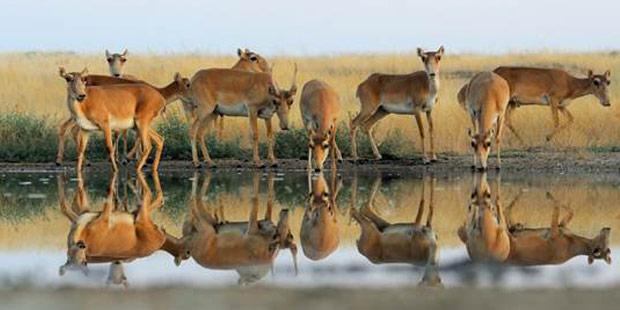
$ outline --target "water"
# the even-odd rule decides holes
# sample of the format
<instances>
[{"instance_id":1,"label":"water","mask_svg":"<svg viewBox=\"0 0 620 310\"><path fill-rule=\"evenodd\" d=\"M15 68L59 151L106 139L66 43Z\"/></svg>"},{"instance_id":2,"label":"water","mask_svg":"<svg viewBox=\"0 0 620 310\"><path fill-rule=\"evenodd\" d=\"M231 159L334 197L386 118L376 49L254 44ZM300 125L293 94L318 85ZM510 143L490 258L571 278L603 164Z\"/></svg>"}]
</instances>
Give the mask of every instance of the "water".
<instances>
[{"instance_id":1,"label":"water","mask_svg":"<svg viewBox=\"0 0 620 310\"><path fill-rule=\"evenodd\" d=\"M412 285L524 288L605 287L620 284L620 265L612 259L618 248L620 177L613 175L495 175L407 175L394 172L360 173L349 171L335 177L329 173L308 179L306 173L292 172L214 172L161 173L157 176L86 174L83 180L73 175L49 173L0 175L0 287L31 286L44 288L71 286L85 287L128 286L135 288L183 285L201 287L260 284L287 287L338 286L345 287L378 287ZM518 245L527 259L516 257L515 241L502 248L502 233L507 238L529 234L539 241L549 239L551 232L518 232L520 228L548 228L557 209L559 222L572 212L572 218L560 234L556 247L535 247L522 238ZM106 202L114 211L106 225L95 226L91 221L84 234L68 238L72 227L71 220L61 212L63 194L69 214L90 211L77 222L84 224L89 215L100 216ZM557 258L568 252L561 244L573 235L600 239L580 248L586 254L561 262ZM152 211L142 218L143 223L154 223L158 228L143 228L136 234L140 236L154 231L161 241L146 242L136 236L132 222L138 209ZM258 220L262 220L269 206L273 207L271 220L258 223L252 236L243 235L249 228L247 222L255 207ZM59 275L59 268L66 264L69 253L79 262L80 253L86 253L87 267L69 263L63 275ZM480 229L498 226L497 215L503 212L509 219L506 228L480 234ZM486 210L490 212L490 223L474 220ZM176 252L159 250L163 244L177 244ZM465 224L464 232L468 246L459 237L459 228ZM296 247L298 264L297 273L292 255ZM605 227L612 228L606 244ZM418 226L412 225L421 209ZM157 198L162 197L163 205L158 207ZM588 264L588 256L595 258L592 265ZM127 247L135 243L140 250ZM132 228L125 232L119 227Z\"/></svg>"}]
</instances>

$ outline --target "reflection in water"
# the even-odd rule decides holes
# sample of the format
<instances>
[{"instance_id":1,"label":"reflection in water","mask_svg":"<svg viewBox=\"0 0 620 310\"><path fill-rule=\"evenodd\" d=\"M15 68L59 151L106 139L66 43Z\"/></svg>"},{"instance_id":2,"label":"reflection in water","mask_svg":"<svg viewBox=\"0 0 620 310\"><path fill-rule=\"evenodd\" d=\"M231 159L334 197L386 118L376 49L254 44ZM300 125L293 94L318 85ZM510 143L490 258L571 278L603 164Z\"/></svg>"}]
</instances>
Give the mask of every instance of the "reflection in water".
<instances>
[{"instance_id":1,"label":"reflection in water","mask_svg":"<svg viewBox=\"0 0 620 310\"><path fill-rule=\"evenodd\" d=\"M186 260L190 256L203 267L213 269L235 269L239 275L239 284L250 284L260 280L267 275L280 249L290 249L296 266L296 258L297 249L290 230L289 221L289 211L285 209L280 212L277 225L272 222L273 197L273 174L269 175L270 192L264 217L261 221L258 217L259 201L258 197L260 176L256 171L253 176L254 195L248 221L242 222L231 222L219 217L210 207L205 205L203 198L207 193L210 184L211 176L208 172L202 184L200 194L192 193L192 202L188 211L188 217L183 226L183 236L176 243L181 244L185 254L182 258ZM198 182L199 176L195 175L194 182ZM175 256L179 257L179 252Z\"/></svg>"},{"instance_id":2,"label":"reflection in water","mask_svg":"<svg viewBox=\"0 0 620 310\"><path fill-rule=\"evenodd\" d=\"M108 283L128 285L121 263L148 256L161 248L165 240L165 232L154 224L150 216L152 211L161 207L163 203L163 193L156 173L154 179L157 194L153 200L151 190L140 172L137 177L141 194L141 202L135 212L127 211L127 204L122 211L118 202L116 191L116 184L117 174L113 175L110 180L107 197L103 205L103 211L91 211L82 177L78 178L78 186L71 206L67 205L64 193L64 176L59 174L58 181L59 202L61 211L71 222L71 228L67 237L67 262L58 269L61 276L69 270L80 270L86 274L88 263L111 263Z\"/></svg>"},{"instance_id":3,"label":"reflection in water","mask_svg":"<svg viewBox=\"0 0 620 310\"><path fill-rule=\"evenodd\" d=\"M322 172L321 172L312 180L308 179L308 185L312 184L309 190L309 203L304 212L300 232L300 239L304 255L311 260L317 261L327 257L337 249L340 242L340 229L337 216L337 200L338 194L342 185L342 180L337 177L334 169L332 169L331 183L329 187Z\"/></svg>"},{"instance_id":4,"label":"reflection in water","mask_svg":"<svg viewBox=\"0 0 620 310\"><path fill-rule=\"evenodd\" d=\"M573 210L557 201L550 192L546 196L555 203L550 222L550 228L527 228L518 223L510 225L511 245L510 255L507 260L508 263L519 265L536 265L561 264L578 255L587 255L589 264L593 263L595 259L601 259L611 265L611 251L609 247L610 228L606 227L601 229L599 235L591 239L574 234L567 227L573 217ZM560 206L566 210L566 214L560 221ZM508 220L511 224L513 220L508 215Z\"/></svg>"},{"instance_id":5,"label":"reflection in water","mask_svg":"<svg viewBox=\"0 0 620 310\"><path fill-rule=\"evenodd\" d=\"M471 195L466 223L458 231L458 235L466 246L467 252L472 260L478 262L489 262L531 266L540 265L563 264L575 256L584 255L588 257L588 263L592 264L596 258L611 264L611 251L609 247L609 242L611 229L608 227L602 228L597 236L591 239L575 234L569 230L568 226L574 215L573 210L562 204L548 191L546 195L554 204L549 227L539 228L530 228L513 221L511 214L523 192L518 194L504 211L500 201L501 181L498 175L496 182L496 191L494 200L488 184L486 173L475 173L474 178L474 189ZM566 215L560 219L560 207L566 211Z\"/></svg>"},{"instance_id":6,"label":"reflection in water","mask_svg":"<svg viewBox=\"0 0 620 310\"><path fill-rule=\"evenodd\" d=\"M425 271L420 284L428 286L441 286L441 280L438 270L438 246L437 237L432 227L434 208L434 190L435 180L431 177L424 177L417 214L413 222L401 223L390 223L383 219L372 210L374 205L376 195L381 185L381 177L376 177L368 201L359 211L351 209L352 218L361 226L361 234L357 242L358 251L374 264L391 263L409 263L425 266ZM422 223L426 195L425 188L426 183L430 183L430 200L426 223Z\"/></svg>"}]
</instances>

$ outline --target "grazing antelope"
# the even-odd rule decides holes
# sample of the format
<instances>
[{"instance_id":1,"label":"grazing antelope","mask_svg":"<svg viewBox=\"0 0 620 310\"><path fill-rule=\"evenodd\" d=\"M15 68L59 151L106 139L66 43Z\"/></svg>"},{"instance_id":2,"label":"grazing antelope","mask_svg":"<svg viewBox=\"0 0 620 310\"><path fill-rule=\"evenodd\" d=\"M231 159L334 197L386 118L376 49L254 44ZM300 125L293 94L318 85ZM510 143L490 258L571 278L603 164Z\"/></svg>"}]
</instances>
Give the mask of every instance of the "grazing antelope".
<instances>
[{"instance_id":1,"label":"grazing antelope","mask_svg":"<svg viewBox=\"0 0 620 310\"><path fill-rule=\"evenodd\" d=\"M402 75L392 75L375 73L370 76L358 86L356 94L361 104L361 110L350 122L350 133L353 159L358 160L356 137L358 127L368 134L370 141L374 158L378 160L382 158L375 141L372 130L375 124L390 113L397 114L414 115L419 129L424 163L426 164L437 160L434 144L433 122L431 112L438 99L439 87L439 74L440 62L445 50L442 45L437 51L424 51L419 47L416 52L424 64L424 70ZM422 113L425 113L428 122L430 139L430 159L426 151L425 144L425 133L422 121Z\"/></svg>"},{"instance_id":2,"label":"grazing antelope","mask_svg":"<svg viewBox=\"0 0 620 310\"><path fill-rule=\"evenodd\" d=\"M434 210L434 186L435 180L431 177L424 177L421 196L417 214L413 223L392 223L388 222L372 211L371 207L374 205L375 197L381 185L381 178L379 175L374 181L368 203L359 211L352 209L352 218L361 226L361 234L357 242L358 251L374 264L395 263L406 263L425 266L425 271L420 285L429 286L441 286L441 279L437 269L438 267L439 252L437 237L432 227L432 222ZM425 223L422 222L424 211L426 183L430 183L430 195L429 212Z\"/></svg>"},{"instance_id":3,"label":"grazing antelope","mask_svg":"<svg viewBox=\"0 0 620 310\"><path fill-rule=\"evenodd\" d=\"M328 185L323 174L320 172L312 183L309 194L309 203L304 212L300 232L300 240L303 252L306 257L312 260L317 261L325 258L335 251L338 247L340 240L340 232L337 214L337 197L340 190L342 181L337 181L336 171L332 171L331 185Z\"/></svg>"},{"instance_id":4,"label":"grazing antelope","mask_svg":"<svg viewBox=\"0 0 620 310\"><path fill-rule=\"evenodd\" d=\"M332 164L335 168L335 158L342 162L342 156L336 142L337 119L340 112L340 107L339 96L331 86L324 82L319 80L311 80L303 86L301 95L300 104L301 115L304 127L308 134L308 171L312 170L312 162L314 160L315 172L320 172L323 168L323 164L330 152Z\"/></svg>"},{"instance_id":5,"label":"grazing antelope","mask_svg":"<svg viewBox=\"0 0 620 310\"><path fill-rule=\"evenodd\" d=\"M253 145L253 160L256 167L264 167L259 157L257 120L261 118L265 121L268 143L268 158L273 166L277 165L273 148L273 132L271 122L272 114L277 114L280 121L280 128L288 131L288 115L297 90L296 81L297 67L296 65L290 90L283 90L278 88L269 73L258 73L229 69L208 69L199 71L191 78L190 96L195 108L195 118L190 128L189 134L191 142L193 163L195 167L200 167L197 149L197 140L199 141L204 161L209 166L215 166L210 157L204 139L210 128L211 122L220 115L248 117Z\"/></svg>"},{"instance_id":6,"label":"grazing antelope","mask_svg":"<svg viewBox=\"0 0 620 310\"><path fill-rule=\"evenodd\" d=\"M573 211L566 206L560 203L548 192L547 197L552 200L555 204L551 218L550 227L546 228L526 228L521 224L517 224L511 225L511 247L510 254L506 262L510 264L521 265L538 265L561 264L576 256L583 255L588 256L588 263L592 264L595 259L599 259L604 260L607 264L611 264L611 251L609 247L610 228L602 228L598 236L591 239L574 234L568 229L568 225L573 217ZM560 221L560 206L568 212Z\"/></svg>"},{"instance_id":7,"label":"grazing antelope","mask_svg":"<svg viewBox=\"0 0 620 310\"><path fill-rule=\"evenodd\" d=\"M502 263L508 258L510 251L510 238L505 215L500 200L500 191L499 176L497 182L496 196L493 202L490 188L487 180L487 176L486 172L474 173L474 189L470 197L466 222L458 230L458 236L465 245L469 256L474 262L485 262Z\"/></svg>"},{"instance_id":8,"label":"grazing antelope","mask_svg":"<svg viewBox=\"0 0 620 310\"><path fill-rule=\"evenodd\" d=\"M509 97L509 87L507 82L503 78L496 74L491 72L482 72L475 75L470 81L465 88L464 94L459 92L459 101L464 98L464 105L470 116L473 128L468 131L471 141L471 145L474 150L474 162L472 168L477 168L484 171L488 168L487 161L491 148L491 140L494 136L496 150L498 169L501 167L501 159L500 155L501 143L501 137L503 129L505 111L508 105Z\"/></svg>"},{"instance_id":9,"label":"grazing antelope","mask_svg":"<svg viewBox=\"0 0 620 310\"><path fill-rule=\"evenodd\" d=\"M112 130L136 129L144 151L137 165L138 170L142 169L152 148L151 139L156 143L156 155L152 169L157 170L163 147L163 138L150 127L152 122L166 106L166 100L159 91L148 85L142 83L132 84L119 84L87 87L86 69L80 73L67 73L63 68L59 68L60 76L67 81L67 104L73 120L80 127L78 149L78 159L77 170L81 171L84 154L88 139L88 131L103 131L113 170L117 170L114 147L111 134ZM174 82L170 85L171 95L175 98L180 93L186 94L188 87L188 82L177 73Z\"/></svg>"},{"instance_id":10,"label":"grazing antelope","mask_svg":"<svg viewBox=\"0 0 620 310\"><path fill-rule=\"evenodd\" d=\"M172 242L176 245L175 261L177 264L191 256L201 266L212 269L235 269L240 275L239 284L249 284L258 281L268 273L276 257L281 249L289 248L293 256L295 269L297 271L296 255L297 249L290 231L288 210L282 210L279 215L278 223L274 224L271 219L272 202L268 202L264 220L258 220L258 187L260 179L258 174L254 175L254 182L255 195L252 200L252 205L248 222L238 222L220 221L204 204L202 200L210 184L210 174L207 174L198 196L194 189L198 186L193 186L192 201L186 222L183 228L183 237ZM269 194L271 200L273 195Z\"/></svg>"},{"instance_id":11,"label":"grazing antelope","mask_svg":"<svg viewBox=\"0 0 620 310\"><path fill-rule=\"evenodd\" d=\"M121 263L149 256L161 248L165 241L166 233L153 222L150 215L152 211L161 207L163 203L163 195L157 174L153 176L157 195L153 198L151 191L141 172L138 172L137 177L141 190L141 203L135 213L117 210L115 203L116 174L112 177L109 185L107 198L103 205L103 210L98 212L90 210L82 178L78 178L78 185L73 203L69 208L65 198L64 179L62 175L58 177L59 201L61 211L72 223L67 239L67 262L59 268L60 275L64 275L68 270L78 269L87 272L87 263L111 263L108 283L128 285L124 275Z\"/></svg>"},{"instance_id":12,"label":"grazing antelope","mask_svg":"<svg viewBox=\"0 0 620 310\"><path fill-rule=\"evenodd\" d=\"M572 125L574 118L567 108L572 100L588 95L594 95L605 108L611 106L608 88L611 82L609 69L602 74L595 74L589 69L587 78L577 78L560 69L554 69L519 67L497 67L494 72L504 78L510 86L510 96L511 102L506 113L506 123L509 129L514 133L518 140L523 141L520 136L512 125L511 116L514 110L522 105L545 105L550 107L554 126L553 131L545 137L549 142L556 134ZM567 118L566 124L560 125L560 112Z\"/></svg>"}]
</instances>

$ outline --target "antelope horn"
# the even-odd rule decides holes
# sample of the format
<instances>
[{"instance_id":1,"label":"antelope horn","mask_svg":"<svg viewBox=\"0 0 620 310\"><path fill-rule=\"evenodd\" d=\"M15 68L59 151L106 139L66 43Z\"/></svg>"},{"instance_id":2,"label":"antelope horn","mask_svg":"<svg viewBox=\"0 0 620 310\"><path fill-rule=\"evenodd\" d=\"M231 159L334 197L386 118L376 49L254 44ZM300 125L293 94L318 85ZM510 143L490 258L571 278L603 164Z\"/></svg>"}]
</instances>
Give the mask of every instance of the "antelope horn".
<instances>
[{"instance_id":1,"label":"antelope horn","mask_svg":"<svg viewBox=\"0 0 620 310\"><path fill-rule=\"evenodd\" d=\"M291 89L295 89L297 88L296 81L298 72L298 68L297 63L294 63L294 71L291 84Z\"/></svg>"}]
</instances>

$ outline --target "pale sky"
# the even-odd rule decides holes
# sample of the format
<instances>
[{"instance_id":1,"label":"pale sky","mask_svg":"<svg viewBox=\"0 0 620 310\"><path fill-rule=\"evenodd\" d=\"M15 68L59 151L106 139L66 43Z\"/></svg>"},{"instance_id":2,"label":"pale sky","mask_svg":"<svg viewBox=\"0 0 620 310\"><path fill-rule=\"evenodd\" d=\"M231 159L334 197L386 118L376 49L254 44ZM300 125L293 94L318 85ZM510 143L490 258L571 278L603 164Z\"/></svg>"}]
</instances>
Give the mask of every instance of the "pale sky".
<instances>
[{"instance_id":1,"label":"pale sky","mask_svg":"<svg viewBox=\"0 0 620 310\"><path fill-rule=\"evenodd\" d=\"M409 51L417 47L435 48L442 43L450 52L476 52L493 53L548 50L561 51L586 51L620 49L620 0L581 1L559 0L518 0L496 1L470 0L432 0L418 1L396 0L318 0L310 1L278 0L249 1L231 0L207 1L119 0L0 0L0 51L60 51L99 52L106 48L116 51L126 48L134 52L209 52L225 54L235 53L237 47L249 47L267 55L288 54L312 55L357 52L392 52Z\"/></svg>"}]
</instances>

